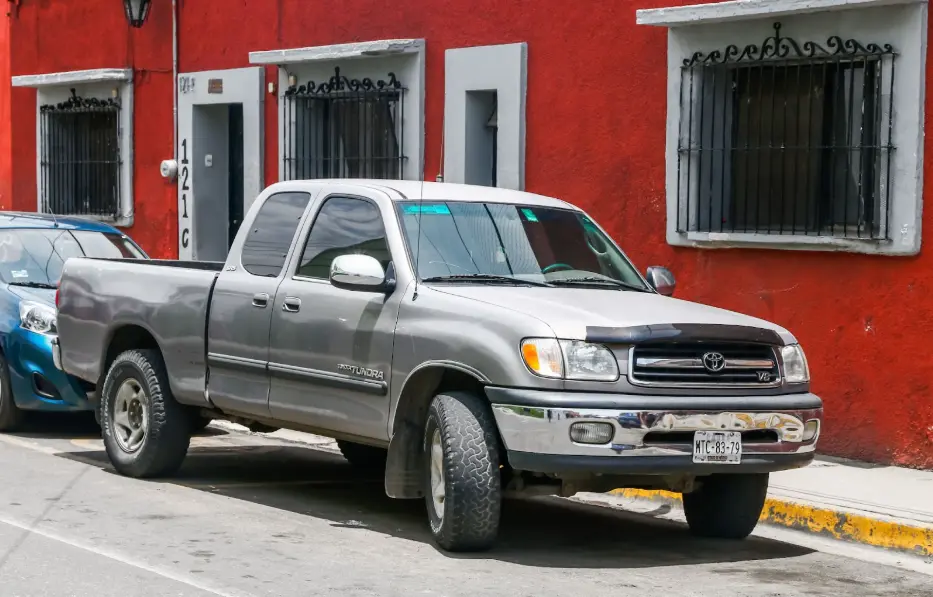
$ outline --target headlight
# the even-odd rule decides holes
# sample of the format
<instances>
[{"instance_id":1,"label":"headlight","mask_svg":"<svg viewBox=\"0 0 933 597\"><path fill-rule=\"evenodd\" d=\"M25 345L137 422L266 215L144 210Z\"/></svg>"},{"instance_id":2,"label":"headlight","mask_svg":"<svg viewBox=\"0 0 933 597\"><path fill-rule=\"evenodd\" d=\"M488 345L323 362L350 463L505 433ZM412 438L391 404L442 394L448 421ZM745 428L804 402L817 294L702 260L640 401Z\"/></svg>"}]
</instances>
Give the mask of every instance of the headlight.
<instances>
[{"instance_id":1,"label":"headlight","mask_svg":"<svg viewBox=\"0 0 933 597\"><path fill-rule=\"evenodd\" d=\"M808 365L803 349L799 345L795 344L782 347L781 352L784 368L785 381L788 383L805 383L810 381L810 377Z\"/></svg>"},{"instance_id":2,"label":"headlight","mask_svg":"<svg viewBox=\"0 0 933 597\"><path fill-rule=\"evenodd\" d=\"M20 314L21 326L25 329L38 333L45 334L57 334L57 328L56 311L52 308L43 304L26 301L20 303Z\"/></svg>"},{"instance_id":3,"label":"headlight","mask_svg":"<svg viewBox=\"0 0 933 597\"><path fill-rule=\"evenodd\" d=\"M544 377L584 381L614 381L620 377L617 361L612 353L604 346L573 340L560 340L544 338L523 340L521 347L523 359L530 370Z\"/></svg>"}]
</instances>

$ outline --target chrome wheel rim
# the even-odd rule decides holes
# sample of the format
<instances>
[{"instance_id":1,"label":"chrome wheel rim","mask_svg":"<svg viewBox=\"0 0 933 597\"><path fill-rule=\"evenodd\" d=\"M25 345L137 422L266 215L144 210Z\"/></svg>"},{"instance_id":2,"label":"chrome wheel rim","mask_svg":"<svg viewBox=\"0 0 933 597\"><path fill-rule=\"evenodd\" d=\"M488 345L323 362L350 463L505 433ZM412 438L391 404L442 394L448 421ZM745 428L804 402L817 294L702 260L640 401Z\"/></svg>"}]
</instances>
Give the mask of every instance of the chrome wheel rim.
<instances>
[{"instance_id":1,"label":"chrome wheel rim","mask_svg":"<svg viewBox=\"0 0 933 597\"><path fill-rule=\"evenodd\" d=\"M127 379L122 383L117 392L112 413L113 435L120 448L127 453L133 453L139 450L147 437L149 411L148 396L139 383L134 379Z\"/></svg>"},{"instance_id":2,"label":"chrome wheel rim","mask_svg":"<svg viewBox=\"0 0 933 597\"><path fill-rule=\"evenodd\" d=\"M444 512L444 505L446 494L444 474L444 464L443 449L441 439L441 435L439 429L435 429L432 437L430 459L430 482L432 502L435 514L439 521L443 520Z\"/></svg>"}]
</instances>

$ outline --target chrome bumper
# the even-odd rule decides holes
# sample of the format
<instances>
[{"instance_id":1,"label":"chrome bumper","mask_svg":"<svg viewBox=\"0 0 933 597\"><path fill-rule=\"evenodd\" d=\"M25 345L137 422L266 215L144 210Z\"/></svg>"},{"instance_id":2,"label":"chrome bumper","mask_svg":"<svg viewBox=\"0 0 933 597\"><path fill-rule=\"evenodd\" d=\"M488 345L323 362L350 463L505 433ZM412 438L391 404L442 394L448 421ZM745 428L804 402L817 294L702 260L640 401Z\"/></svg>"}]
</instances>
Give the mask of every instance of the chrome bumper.
<instances>
[{"instance_id":1,"label":"chrome bumper","mask_svg":"<svg viewBox=\"0 0 933 597\"><path fill-rule=\"evenodd\" d=\"M822 403L813 395L810 404L820 404L819 408L781 408L781 396L775 396L773 409L753 410L703 407L704 398L696 397L697 409L680 408L662 409L575 408L564 406L494 403L492 407L499 431L513 467L540 472L556 472L552 468L588 470L607 474L633 472L651 474L656 464L658 473L716 470L742 472L752 469L766 471L793 468L807 464L814 455L822 424ZM770 438L758 434L743 440L741 464L715 464L693 463L693 431L771 431ZM587 421L609 423L615 431L609 443L598 445L578 443L571 438L570 429L573 424ZM805 437L805 423L816 420L818 425L812 437ZM644 396L644 404L658 403L657 397ZM626 401L637 397L625 396Z\"/></svg>"}]
</instances>

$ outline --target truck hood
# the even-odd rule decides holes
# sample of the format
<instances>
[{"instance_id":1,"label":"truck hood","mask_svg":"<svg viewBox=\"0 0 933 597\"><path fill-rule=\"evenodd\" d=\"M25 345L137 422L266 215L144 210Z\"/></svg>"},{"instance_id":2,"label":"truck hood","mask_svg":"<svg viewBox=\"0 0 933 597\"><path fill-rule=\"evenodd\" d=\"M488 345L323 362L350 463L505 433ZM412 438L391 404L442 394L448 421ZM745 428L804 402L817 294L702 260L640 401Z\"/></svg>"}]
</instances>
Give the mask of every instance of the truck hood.
<instances>
[{"instance_id":1,"label":"truck hood","mask_svg":"<svg viewBox=\"0 0 933 597\"><path fill-rule=\"evenodd\" d=\"M741 326L769 330L778 334L786 344L796 343L794 336L787 330L770 322L723 309L651 293L602 289L517 287L489 286L434 286L435 289L446 293L499 306L531 315L543 321L550 326L559 338L584 340L587 335L586 327L616 328L686 324Z\"/></svg>"}]
</instances>

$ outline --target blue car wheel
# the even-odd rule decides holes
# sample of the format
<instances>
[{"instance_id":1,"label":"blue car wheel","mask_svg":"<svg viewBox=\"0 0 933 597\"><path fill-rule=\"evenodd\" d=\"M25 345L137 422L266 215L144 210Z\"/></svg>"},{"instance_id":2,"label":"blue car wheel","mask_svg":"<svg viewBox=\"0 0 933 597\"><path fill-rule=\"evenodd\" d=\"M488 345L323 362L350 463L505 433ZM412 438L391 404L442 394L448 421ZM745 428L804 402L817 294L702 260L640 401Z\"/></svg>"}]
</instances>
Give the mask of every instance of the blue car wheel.
<instances>
[{"instance_id":1,"label":"blue car wheel","mask_svg":"<svg viewBox=\"0 0 933 597\"><path fill-rule=\"evenodd\" d=\"M0 354L0 431L14 431L22 421L23 413L15 404L10 379L8 366L6 361L2 354Z\"/></svg>"}]
</instances>

